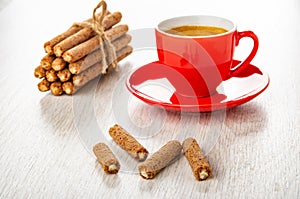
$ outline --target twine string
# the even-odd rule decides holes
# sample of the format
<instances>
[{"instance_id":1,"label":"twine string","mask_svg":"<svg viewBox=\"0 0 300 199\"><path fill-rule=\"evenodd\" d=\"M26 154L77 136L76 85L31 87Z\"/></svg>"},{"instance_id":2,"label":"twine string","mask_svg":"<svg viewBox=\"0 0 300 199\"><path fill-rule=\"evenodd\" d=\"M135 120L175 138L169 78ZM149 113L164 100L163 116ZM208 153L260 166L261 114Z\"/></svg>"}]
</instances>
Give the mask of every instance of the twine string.
<instances>
[{"instance_id":1,"label":"twine string","mask_svg":"<svg viewBox=\"0 0 300 199\"><path fill-rule=\"evenodd\" d=\"M101 0L98 4L94 9L93 12L92 23L90 22L75 23L78 25L82 27L88 27L92 28L94 32L98 35L99 40L100 50L102 57L102 64L103 68L102 69L102 73L104 74L108 72L108 68L105 68L111 65L113 67L112 68L116 69L117 67L117 61L115 48L105 34L105 29L103 24L107 11L107 5L105 1L106 0ZM98 15L96 13L98 9L99 9L102 8L102 12Z\"/></svg>"}]
</instances>

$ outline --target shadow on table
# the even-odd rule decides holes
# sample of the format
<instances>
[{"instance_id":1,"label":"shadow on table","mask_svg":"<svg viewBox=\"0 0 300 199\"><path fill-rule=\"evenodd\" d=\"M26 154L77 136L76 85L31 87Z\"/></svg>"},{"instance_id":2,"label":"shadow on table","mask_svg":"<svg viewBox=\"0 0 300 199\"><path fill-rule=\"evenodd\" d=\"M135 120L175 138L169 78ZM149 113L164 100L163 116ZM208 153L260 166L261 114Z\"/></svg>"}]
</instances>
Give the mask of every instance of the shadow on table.
<instances>
[{"instance_id":1,"label":"shadow on table","mask_svg":"<svg viewBox=\"0 0 300 199\"><path fill-rule=\"evenodd\" d=\"M225 125L230 129L232 134L236 136L247 136L251 134L255 134L260 132L264 130L266 126L268 121L267 116L265 109L258 104L253 102L254 103L250 103L227 110L226 114Z\"/></svg>"},{"instance_id":2,"label":"shadow on table","mask_svg":"<svg viewBox=\"0 0 300 199\"><path fill-rule=\"evenodd\" d=\"M199 113L184 113L169 111L167 113L168 117L173 119L173 121L178 122L180 119L187 118L187 120L198 120L200 125L212 125L210 124L213 120L215 125L216 122L226 124L226 127L230 128L234 134L238 136L242 136L251 133L256 133L263 130L268 122L266 114L265 109L256 103L248 103L243 105L239 106L226 110L221 110L213 112Z\"/></svg>"},{"instance_id":3,"label":"shadow on table","mask_svg":"<svg viewBox=\"0 0 300 199\"><path fill-rule=\"evenodd\" d=\"M109 175L111 174L106 174L103 170L101 166L97 160L95 162L95 170L97 173L97 175L102 176L101 184L103 182L106 186L108 188L115 188L119 186L121 182L121 180L118 174L114 175L115 174Z\"/></svg>"},{"instance_id":4,"label":"shadow on table","mask_svg":"<svg viewBox=\"0 0 300 199\"><path fill-rule=\"evenodd\" d=\"M227 110L226 115L224 122L223 131L221 136L214 148L208 155L208 159L213 169L213 173L214 177L218 182L215 189L219 190L225 178L228 178L228 175L236 175L232 174L228 170L233 170L236 166L239 159L244 154L239 154L241 148L246 151L249 147L253 147L245 142L240 143L239 139L243 137L253 137L255 140L258 137L259 133L264 131L268 123L267 114L264 108L257 103L252 102ZM237 173L242 171L240 170L234 172Z\"/></svg>"},{"instance_id":5,"label":"shadow on table","mask_svg":"<svg viewBox=\"0 0 300 199\"><path fill-rule=\"evenodd\" d=\"M70 129L74 129L73 124L73 120L72 101L72 97L68 96L54 96L51 94L46 94L40 101L41 113L41 117L44 121L44 122L52 127L55 134L58 134L63 136L70 132Z\"/></svg>"},{"instance_id":6,"label":"shadow on table","mask_svg":"<svg viewBox=\"0 0 300 199\"><path fill-rule=\"evenodd\" d=\"M82 88L72 96L67 95L55 96L50 93L46 94L40 101L40 104L42 113L42 117L45 121L47 123L53 127L54 131L62 135L66 134L71 129L77 127L83 123L85 124L89 118L94 116L94 106L93 102L98 83L100 79L103 82L106 78L99 77L91 81Z\"/></svg>"}]
</instances>

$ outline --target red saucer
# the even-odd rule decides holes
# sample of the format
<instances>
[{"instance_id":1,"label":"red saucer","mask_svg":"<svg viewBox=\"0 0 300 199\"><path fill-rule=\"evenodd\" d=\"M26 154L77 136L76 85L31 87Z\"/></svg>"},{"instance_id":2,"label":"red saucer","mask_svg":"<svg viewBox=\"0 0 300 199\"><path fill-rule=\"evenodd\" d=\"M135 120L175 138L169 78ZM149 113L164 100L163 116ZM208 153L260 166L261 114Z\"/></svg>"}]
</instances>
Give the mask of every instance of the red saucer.
<instances>
[{"instance_id":1,"label":"red saucer","mask_svg":"<svg viewBox=\"0 0 300 199\"><path fill-rule=\"evenodd\" d=\"M249 65L247 69L242 72L237 76L232 77L219 85L217 89L217 93L208 97L186 97L176 93L176 89L169 80L166 71L162 72L158 69L160 62L153 62L140 67L133 71L128 78L126 84L129 91L135 96L145 102L168 110L172 110L184 112L209 112L234 107L250 101L261 93L268 87L270 79L267 73L264 73L254 65ZM234 65L240 64L240 61L235 60Z\"/></svg>"}]
</instances>

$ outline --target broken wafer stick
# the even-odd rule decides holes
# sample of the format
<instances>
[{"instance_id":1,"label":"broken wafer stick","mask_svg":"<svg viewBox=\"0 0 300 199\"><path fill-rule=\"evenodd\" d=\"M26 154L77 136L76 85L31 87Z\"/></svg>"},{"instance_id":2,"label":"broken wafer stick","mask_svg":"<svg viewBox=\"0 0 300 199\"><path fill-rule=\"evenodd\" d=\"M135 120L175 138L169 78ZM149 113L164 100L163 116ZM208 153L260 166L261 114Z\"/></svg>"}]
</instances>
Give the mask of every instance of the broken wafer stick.
<instances>
[{"instance_id":1,"label":"broken wafer stick","mask_svg":"<svg viewBox=\"0 0 300 199\"><path fill-rule=\"evenodd\" d=\"M99 47L102 43L102 41L99 41L99 36L97 35L90 39L68 50L64 52L62 56L64 60L70 63L72 63L78 60L95 50L99 48ZM109 40L112 41L116 39L124 34L128 31L128 26L126 25L119 25L117 26L112 28L108 30L104 33Z\"/></svg>"},{"instance_id":2,"label":"broken wafer stick","mask_svg":"<svg viewBox=\"0 0 300 199\"><path fill-rule=\"evenodd\" d=\"M36 67L34 71L34 75L35 77L40 79L45 77L46 75L46 71L41 65L37 67Z\"/></svg>"},{"instance_id":3,"label":"broken wafer stick","mask_svg":"<svg viewBox=\"0 0 300 199\"><path fill-rule=\"evenodd\" d=\"M64 69L67 64L67 62L61 58L59 56L58 58L54 59L51 65L51 66L55 71L59 71L63 69Z\"/></svg>"},{"instance_id":4,"label":"broken wafer stick","mask_svg":"<svg viewBox=\"0 0 300 199\"><path fill-rule=\"evenodd\" d=\"M38 88L41 92L45 92L50 90L50 82L45 79L44 79L39 83L38 84Z\"/></svg>"},{"instance_id":5,"label":"broken wafer stick","mask_svg":"<svg viewBox=\"0 0 300 199\"><path fill-rule=\"evenodd\" d=\"M69 64L69 69L72 74L78 74L85 70L96 63L101 61L103 58L102 59L102 54L100 49L98 49L94 51L86 56L82 58L76 62ZM127 34L126 34L118 38L112 42L112 44L114 47L116 51L117 51L128 45L128 44L131 40L131 36Z\"/></svg>"},{"instance_id":6,"label":"broken wafer stick","mask_svg":"<svg viewBox=\"0 0 300 199\"><path fill-rule=\"evenodd\" d=\"M62 83L60 82L53 82L50 86L51 93L56 96L59 96L63 94Z\"/></svg>"},{"instance_id":7,"label":"broken wafer stick","mask_svg":"<svg viewBox=\"0 0 300 199\"><path fill-rule=\"evenodd\" d=\"M149 158L138 166L139 172L141 177L145 179L152 179L163 169L172 163L180 156L182 149L182 147L179 141L173 140L171 141L170 141L162 147Z\"/></svg>"},{"instance_id":8,"label":"broken wafer stick","mask_svg":"<svg viewBox=\"0 0 300 199\"><path fill-rule=\"evenodd\" d=\"M184 154L187 159L188 160L192 170L195 177L198 181L206 180L208 177L212 176L212 169L202 152L197 142L194 138L187 138L183 143L183 148Z\"/></svg>"},{"instance_id":9,"label":"broken wafer stick","mask_svg":"<svg viewBox=\"0 0 300 199\"><path fill-rule=\"evenodd\" d=\"M56 73L57 72L52 69L51 69L47 71L46 72L46 79L50 82L55 82L58 78Z\"/></svg>"},{"instance_id":10,"label":"broken wafer stick","mask_svg":"<svg viewBox=\"0 0 300 199\"><path fill-rule=\"evenodd\" d=\"M103 143L98 143L93 147L93 151L98 161L101 165L104 171L109 174L117 174L120 168L120 164L119 162L113 153L107 145Z\"/></svg>"},{"instance_id":11,"label":"broken wafer stick","mask_svg":"<svg viewBox=\"0 0 300 199\"><path fill-rule=\"evenodd\" d=\"M44 47L45 51L48 55L50 55L54 54L53 47L60 42L72 35L76 33L80 30L84 28L75 23L69 29L62 33L58 35L52 39L44 43ZM92 18L90 18L84 21L85 22L91 23L92 22ZM103 13L99 13L98 16L99 16ZM107 14L111 14L108 12L107 10Z\"/></svg>"},{"instance_id":12,"label":"broken wafer stick","mask_svg":"<svg viewBox=\"0 0 300 199\"><path fill-rule=\"evenodd\" d=\"M103 62L98 62L84 71L78 75L74 75L73 77L73 81L71 82L66 82L63 84L63 88L66 94L71 95L75 93L86 84L90 81L102 74L103 74L102 71L104 70L106 71L111 65L107 66L103 66L102 63ZM120 61L132 53L132 49L133 50L131 46L127 46L116 52L117 58L118 63Z\"/></svg>"},{"instance_id":13,"label":"broken wafer stick","mask_svg":"<svg viewBox=\"0 0 300 199\"><path fill-rule=\"evenodd\" d=\"M96 34L92 27L91 23L80 23L77 25L82 26L87 26L80 30L74 34L61 41L61 42L54 46L54 52L57 57L61 57L62 55L65 51L74 47L96 35ZM103 20L103 26L104 30L106 30L110 28L121 20L122 16L120 12L115 12L113 13L105 16Z\"/></svg>"},{"instance_id":14,"label":"broken wafer stick","mask_svg":"<svg viewBox=\"0 0 300 199\"><path fill-rule=\"evenodd\" d=\"M49 54L45 55L42 59L40 63L42 67L46 70L50 70L51 68L52 63L55 58L55 56L51 55L47 55Z\"/></svg>"},{"instance_id":15,"label":"broken wafer stick","mask_svg":"<svg viewBox=\"0 0 300 199\"><path fill-rule=\"evenodd\" d=\"M148 153L147 149L143 146L131 135L124 129L119 125L115 124L114 126L109 129L109 133L112 138L117 144L131 155L131 156L139 161L143 161L147 158L148 154Z\"/></svg>"},{"instance_id":16,"label":"broken wafer stick","mask_svg":"<svg viewBox=\"0 0 300 199\"><path fill-rule=\"evenodd\" d=\"M68 69L67 68L60 71L57 72L57 75L61 82L65 82L69 80L70 80L70 79L72 75Z\"/></svg>"}]
</instances>

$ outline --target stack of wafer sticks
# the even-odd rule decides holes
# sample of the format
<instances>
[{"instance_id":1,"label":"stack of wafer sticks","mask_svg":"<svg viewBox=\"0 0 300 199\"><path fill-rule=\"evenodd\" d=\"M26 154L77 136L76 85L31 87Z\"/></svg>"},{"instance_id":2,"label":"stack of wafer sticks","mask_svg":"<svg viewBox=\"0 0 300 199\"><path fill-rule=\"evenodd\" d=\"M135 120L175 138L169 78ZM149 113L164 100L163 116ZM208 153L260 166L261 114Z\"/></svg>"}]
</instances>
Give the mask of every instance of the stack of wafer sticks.
<instances>
[{"instance_id":1,"label":"stack of wafer sticks","mask_svg":"<svg viewBox=\"0 0 300 199\"><path fill-rule=\"evenodd\" d=\"M58 96L64 94L72 95L90 81L102 74L106 74L110 69L116 69L116 65L111 62L115 61L118 62L128 56L133 50L129 43L131 41L131 37L128 33L128 25L116 25L121 21L122 15L120 12L111 13L107 11L103 11L99 14L95 14L93 19L89 19L81 23L74 23L68 30L48 41L44 45L46 55L42 58L39 66L35 68L34 74L36 78L43 79L38 84L38 88L42 93L50 90L52 94ZM104 31L105 36L110 44L115 53L115 60L110 60L107 47L99 37L95 30L92 26L87 26L84 24L92 24L93 20L97 19L101 15L104 17L101 24Z\"/></svg>"}]
</instances>

